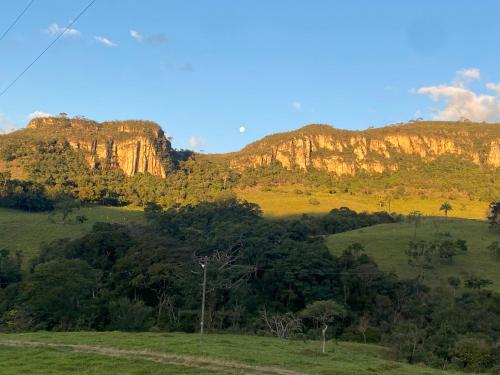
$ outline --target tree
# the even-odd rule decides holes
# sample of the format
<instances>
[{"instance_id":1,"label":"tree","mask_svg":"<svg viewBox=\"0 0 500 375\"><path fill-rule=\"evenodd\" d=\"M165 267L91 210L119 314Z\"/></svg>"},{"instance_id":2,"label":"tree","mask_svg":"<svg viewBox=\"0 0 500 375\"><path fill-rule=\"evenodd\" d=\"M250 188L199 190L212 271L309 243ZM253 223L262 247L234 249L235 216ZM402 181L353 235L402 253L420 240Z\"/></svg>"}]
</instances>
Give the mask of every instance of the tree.
<instances>
[{"instance_id":1,"label":"tree","mask_svg":"<svg viewBox=\"0 0 500 375\"><path fill-rule=\"evenodd\" d=\"M169 318L175 321L175 317L172 312L173 309L176 289L176 284L178 280L178 275L182 273L178 265L166 263L154 263L148 268L146 272L141 273L131 280L132 286L143 287L150 291L155 295L157 305L156 326L160 326L163 311L167 308L169 308Z\"/></svg>"},{"instance_id":2,"label":"tree","mask_svg":"<svg viewBox=\"0 0 500 375\"><path fill-rule=\"evenodd\" d=\"M442 203L439 210L445 212L445 216L448 217L448 212L454 209L452 208L451 204L447 201L443 203Z\"/></svg>"},{"instance_id":3,"label":"tree","mask_svg":"<svg viewBox=\"0 0 500 375\"><path fill-rule=\"evenodd\" d=\"M287 313L281 314L280 313L268 314L267 310L265 307L261 312L261 317L268 329L272 335L281 339L285 339L293 336L298 333L302 330L302 322L300 318L291 313Z\"/></svg>"},{"instance_id":4,"label":"tree","mask_svg":"<svg viewBox=\"0 0 500 375\"><path fill-rule=\"evenodd\" d=\"M477 276L473 275L469 275L469 277L465 280L464 284L466 288L479 290L483 287L493 284L494 283L490 280L481 278Z\"/></svg>"},{"instance_id":5,"label":"tree","mask_svg":"<svg viewBox=\"0 0 500 375\"><path fill-rule=\"evenodd\" d=\"M479 338L471 338L467 337L461 339L456 342L452 351L453 356L459 364L461 364L462 368L467 371L482 372L490 368L495 362L494 354L491 345L486 340Z\"/></svg>"},{"instance_id":6,"label":"tree","mask_svg":"<svg viewBox=\"0 0 500 375\"><path fill-rule=\"evenodd\" d=\"M436 244L437 249L437 253L440 259L445 260L447 260L450 264L453 262L453 258L456 254L456 248L457 244L454 242L449 240L445 240L440 242Z\"/></svg>"},{"instance_id":7,"label":"tree","mask_svg":"<svg viewBox=\"0 0 500 375\"><path fill-rule=\"evenodd\" d=\"M490 224L490 228L494 230L499 230L500 228L500 202L491 202L489 206L489 209L487 217Z\"/></svg>"},{"instance_id":8,"label":"tree","mask_svg":"<svg viewBox=\"0 0 500 375\"><path fill-rule=\"evenodd\" d=\"M486 248L488 249L490 253L495 259L500 260L500 242L498 241L494 241Z\"/></svg>"},{"instance_id":9,"label":"tree","mask_svg":"<svg viewBox=\"0 0 500 375\"><path fill-rule=\"evenodd\" d=\"M334 323L336 319L343 317L346 313L345 308L333 300L325 300L323 301L317 301L309 305L302 311L301 316L312 319L315 324L322 326L322 353L326 353L326 333L328 329L330 324Z\"/></svg>"},{"instance_id":10,"label":"tree","mask_svg":"<svg viewBox=\"0 0 500 375\"><path fill-rule=\"evenodd\" d=\"M38 326L37 328L55 328L61 330L77 329L81 327L85 327L89 324L91 305L91 301L97 289L98 272L90 267L86 262L78 259L58 259L37 265L27 280L22 283L22 290L20 298L23 302L22 306Z\"/></svg>"},{"instance_id":11,"label":"tree","mask_svg":"<svg viewBox=\"0 0 500 375\"><path fill-rule=\"evenodd\" d=\"M409 257L408 264L415 268L417 272L417 279L425 280L425 271L432 268L432 259L435 252L435 246L431 243L422 240L417 242L413 241L409 241L408 247L405 251L405 254Z\"/></svg>"},{"instance_id":12,"label":"tree","mask_svg":"<svg viewBox=\"0 0 500 375\"><path fill-rule=\"evenodd\" d=\"M417 233L417 228L420 226L422 218L422 213L419 211L413 211L409 213L408 217L408 221L414 225L414 239L416 239Z\"/></svg>"},{"instance_id":13,"label":"tree","mask_svg":"<svg viewBox=\"0 0 500 375\"><path fill-rule=\"evenodd\" d=\"M449 276L447 280L449 285L453 288L453 292L454 296L456 296L456 292L459 288L461 284L461 280L459 277L455 276Z\"/></svg>"},{"instance_id":14,"label":"tree","mask_svg":"<svg viewBox=\"0 0 500 375\"><path fill-rule=\"evenodd\" d=\"M68 217L72 214L74 209L78 208L79 210L80 206L80 203L70 198L61 198L63 199L59 200L55 206L57 210L61 210L62 222L65 223Z\"/></svg>"},{"instance_id":15,"label":"tree","mask_svg":"<svg viewBox=\"0 0 500 375\"><path fill-rule=\"evenodd\" d=\"M357 330L362 334L364 343L366 344L367 341L366 336L366 332L370 326L370 320L369 316L365 315L363 315L359 320L357 327Z\"/></svg>"},{"instance_id":16,"label":"tree","mask_svg":"<svg viewBox=\"0 0 500 375\"><path fill-rule=\"evenodd\" d=\"M9 250L5 249L0 249L0 289L6 288L9 284L17 282L21 280L21 253L16 253L14 257L12 257Z\"/></svg>"}]
</instances>

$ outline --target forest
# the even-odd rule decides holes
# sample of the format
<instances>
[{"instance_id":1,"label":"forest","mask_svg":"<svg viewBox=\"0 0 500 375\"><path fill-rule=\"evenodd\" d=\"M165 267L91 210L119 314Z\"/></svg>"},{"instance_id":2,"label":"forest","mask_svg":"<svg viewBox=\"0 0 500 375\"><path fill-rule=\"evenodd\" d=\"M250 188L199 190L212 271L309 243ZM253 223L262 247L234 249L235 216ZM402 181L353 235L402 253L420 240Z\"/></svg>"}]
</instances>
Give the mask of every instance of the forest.
<instances>
[{"instance_id":1,"label":"forest","mask_svg":"<svg viewBox=\"0 0 500 375\"><path fill-rule=\"evenodd\" d=\"M270 220L263 217L258 205L229 198L163 210L158 204L146 204L146 224L129 226L110 223L96 223L90 233L76 239L62 239L41 245L39 256L30 262L28 269L22 267L22 252L0 251L0 330L8 332L39 330L66 331L90 330L157 331L197 332L200 327L203 275L206 270L204 327L207 332L234 332L258 335L271 335L284 339L329 339L379 343L390 347L398 359L412 363L424 362L433 367L478 371L495 370L500 364L500 295L485 288L487 280L461 280L458 276L449 279L447 285L428 287L422 274L412 279L403 279L382 271L357 242L347 246L339 257L328 252L323 235L404 219L387 213L357 213L346 208L335 209L325 216ZM466 240L451 244L433 244L437 256L431 261L448 262L439 249L466 251ZM490 215L491 230L498 230L499 220L498 203L492 203ZM418 261L420 245L410 243L407 249L409 260Z\"/></svg>"}]
</instances>

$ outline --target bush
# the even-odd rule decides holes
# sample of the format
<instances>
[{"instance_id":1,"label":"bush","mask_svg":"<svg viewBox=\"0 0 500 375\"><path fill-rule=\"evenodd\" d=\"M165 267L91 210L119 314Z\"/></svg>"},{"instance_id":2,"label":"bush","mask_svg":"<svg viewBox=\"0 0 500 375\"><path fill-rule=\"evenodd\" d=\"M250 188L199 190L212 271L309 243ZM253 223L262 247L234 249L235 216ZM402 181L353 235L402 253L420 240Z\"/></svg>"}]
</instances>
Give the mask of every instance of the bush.
<instances>
[{"instance_id":1,"label":"bush","mask_svg":"<svg viewBox=\"0 0 500 375\"><path fill-rule=\"evenodd\" d=\"M320 205L320 203L317 199L313 198L310 198L308 201L309 204L314 205Z\"/></svg>"},{"instance_id":2,"label":"bush","mask_svg":"<svg viewBox=\"0 0 500 375\"><path fill-rule=\"evenodd\" d=\"M143 301L131 301L127 298L123 297L111 302L109 306L110 323L109 328L113 330L130 331L141 331L149 329L151 326L151 319L152 308L144 305Z\"/></svg>"},{"instance_id":3,"label":"bush","mask_svg":"<svg viewBox=\"0 0 500 375\"><path fill-rule=\"evenodd\" d=\"M452 351L454 362L460 365L464 370L471 371L483 371L488 369L494 365L494 357L492 352L492 348L489 342L483 339L471 338L462 338L456 342Z\"/></svg>"}]
</instances>

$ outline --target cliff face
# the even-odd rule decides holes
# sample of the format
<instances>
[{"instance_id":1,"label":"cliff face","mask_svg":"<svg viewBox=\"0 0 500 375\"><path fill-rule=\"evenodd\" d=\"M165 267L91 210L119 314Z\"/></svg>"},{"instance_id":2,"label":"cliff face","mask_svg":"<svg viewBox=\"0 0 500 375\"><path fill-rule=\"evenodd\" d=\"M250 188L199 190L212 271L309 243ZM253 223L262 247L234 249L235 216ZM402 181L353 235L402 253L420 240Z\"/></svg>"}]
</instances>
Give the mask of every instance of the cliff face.
<instances>
[{"instance_id":1,"label":"cliff face","mask_svg":"<svg viewBox=\"0 0 500 375\"><path fill-rule=\"evenodd\" d=\"M171 151L171 146L160 127L155 123L143 121L122 121L99 123L83 119L51 118L36 118L29 123L28 128L34 135L47 136L66 141L74 149L83 153L89 166L93 168L98 168L106 166L122 169L127 176L132 176L138 173L148 173L155 176L166 177L166 162Z\"/></svg>"},{"instance_id":2,"label":"cliff face","mask_svg":"<svg viewBox=\"0 0 500 375\"><path fill-rule=\"evenodd\" d=\"M441 156L452 155L468 160L479 166L494 168L500 167L500 125L492 124L444 123L435 122L429 123L423 122L361 131L353 131L339 130L326 125L311 125L292 132L276 134L249 145L239 152L231 154L229 158L231 166L238 169L266 166L278 161L286 169L296 168L305 169L311 166L341 175L354 175L360 171L379 173L398 170L403 162L430 162Z\"/></svg>"}]
</instances>

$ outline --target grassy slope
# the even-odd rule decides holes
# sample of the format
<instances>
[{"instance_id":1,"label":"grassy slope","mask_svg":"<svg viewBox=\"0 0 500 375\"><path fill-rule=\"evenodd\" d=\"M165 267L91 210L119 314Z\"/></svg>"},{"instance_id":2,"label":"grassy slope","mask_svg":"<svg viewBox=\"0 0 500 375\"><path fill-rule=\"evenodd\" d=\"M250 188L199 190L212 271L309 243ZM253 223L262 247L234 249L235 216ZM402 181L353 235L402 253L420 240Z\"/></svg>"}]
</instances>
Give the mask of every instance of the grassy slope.
<instances>
[{"instance_id":1,"label":"grassy slope","mask_svg":"<svg viewBox=\"0 0 500 375\"><path fill-rule=\"evenodd\" d=\"M327 212L334 208L345 206L357 211L379 211L383 210L406 214L414 210L420 210L424 215L435 216L443 215L439 210L444 199L425 199L413 198L392 200L391 207L380 207L376 196L363 195L332 194L317 192L310 195L300 194L295 194L288 189L283 188L278 191L263 192L258 190L249 190L237 192L238 197L260 205L265 215L273 217L300 215L304 213L318 214ZM449 213L450 217L473 219L485 219L488 203L468 200L448 200L454 209ZM319 201L320 205L312 205L308 202L312 198Z\"/></svg>"},{"instance_id":2,"label":"grassy slope","mask_svg":"<svg viewBox=\"0 0 500 375\"><path fill-rule=\"evenodd\" d=\"M95 206L90 206L75 211L68 223L61 223L61 214L56 214L55 223L50 221L48 213L30 213L22 211L0 208L0 248L5 248L24 251L26 261L32 258L37 252L41 241L49 242L55 239L66 237L75 238L89 231L93 224L100 221L126 223L141 222L143 218L142 210L136 209ZM281 217L297 215L304 213L321 214L337 207L346 206L357 211L375 211L383 209L390 209L388 207L380 208L375 197L360 195L317 193L310 195L292 193L286 189L279 191L263 192L254 190L238 192L238 197L260 204L266 217ZM406 213L417 209L428 215L440 215L439 208L442 200L425 200L414 198L415 199L397 200L391 201L391 211ZM484 202L458 201L450 201L454 209L449 216L480 219L484 217L488 205ZM74 219L75 215L84 215L88 217L88 221L83 224L76 224ZM312 205L308 202L311 198L318 199L320 205Z\"/></svg>"},{"instance_id":3,"label":"grassy slope","mask_svg":"<svg viewBox=\"0 0 500 375\"><path fill-rule=\"evenodd\" d=\"M197 335L192 334L128 333L109 332L105 333L79 332L81 333L48 333L0 334L0 344L8 340L34 341L48 343L88 345L103 347L174 354L199 358L210 358L210 360L236 361L246 365L278 367L310 374L352 375L363 374L431 375L444 374L458 374L453 372L444 372L428 368L398 363L387 359L387 350L379 346L342 342L337 345L329 343L328 348L329 352L325 355L319 354L320 344L314 341L288 341L262 337L227 335L206 335L203 346L199 344ZM157 366L138 359L119 360L105 357L99 354L78 354L70 349L12 348L4 350L5 346L0 346L0 360L2 360L2 369L7 368L13 373L26 373L47 374L47 367L51 366L52 374L62 374L72 370L76 373L95 373L93 366L101 373L123 373L127 374L146 373L180 373L198 374L200 369L188 369L183 372L165 372L165 364ZM228 373L248 373L250 372L234 369ZM206 370L202 373L212 373Z\"/></svg>"},{"instance_id":4,"label":"grassy slope","mask_svg":"<svg viewBox=\"0 0 500 375\"><path fill-rule=\"evenodd\" d=\"M453 239L463 239L467 240L469 251L465 254L458 255L451 265L436 262L436 268L427 274L428 280L434 284L440 281L445 281L451 275L462 276L468 273L473 273L479 276L487 278L494 282L493 287L496 291L500 291L500 274L499 269L500 263L492 258L486 248L492 241L499 240L500 236L489 231L487 223L483 221L434 218L425 218L417 231L417 240L432 240L442 238L450 238L437 234L449 232ZM340 254L345 247L354 242L358 242L364 245L367 251L384 270L394 272L403 277L411 277L415 275L407 262L407 257L404 253L409 241L413 239L414 231L413 225L406 222L400 223L384 224L334 235L328 237L328 246L336 254Z\"/></svg>"},{"instance_id":5,"label":"grassy slope","mask_svg":"<svg viewBox=\"0 0 500 375\"><path fill-rule=\"evenodd\" d=\"M67 350L39 348L22 348L2 347L0 351L1 373L5 375L24 374L54 375L65 374L119 374L123 375L156 374L174 375L187 374L208 374L205 370L189 368L173 365L169 365L152 362L146 360L119 358L86 353L81 353L71 352ZM209 374L216 374L214 371Z\"/></svg>"},{"instance_id":6,"label":"grassy slope","mask_svg":"<svg viewBox=\"0 0 500 375\"><path fill-rule=\"evenodd\" d=\"M100 221L110 222L125 223L135 222L143 220L143 215L141 211L122 208L105 207L95 206L93 207L86 207L79 210L75 210L68 223L61 223L61 214L56 214L55 223L49 222L49 213L30 213L23 211L0 208L0 248L7 248L13 250L22 250L27 260L32 257L37 253L40 242L46 241L47 242L63 237L75 238L89 231L93 224ZM73 217L77 215L87 215L88 221L83 224L76 224Z\"/></svg>"}]
</instances>

